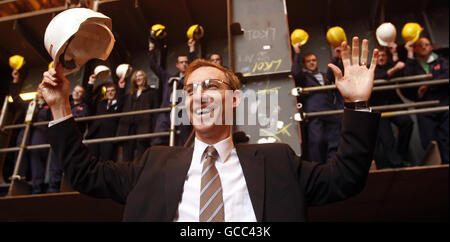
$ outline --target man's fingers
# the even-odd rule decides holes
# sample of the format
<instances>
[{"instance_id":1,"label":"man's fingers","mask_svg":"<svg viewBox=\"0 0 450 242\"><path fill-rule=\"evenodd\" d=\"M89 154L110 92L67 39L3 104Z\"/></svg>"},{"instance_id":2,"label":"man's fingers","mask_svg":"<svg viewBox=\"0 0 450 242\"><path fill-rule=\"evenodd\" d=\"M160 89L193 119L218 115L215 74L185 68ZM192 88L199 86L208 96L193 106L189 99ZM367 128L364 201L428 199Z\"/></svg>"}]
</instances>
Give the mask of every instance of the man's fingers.
<instances>
[{"instance_id":1,"label":"man's fingers","mask_svg":"<svg viewBox=\"0 0 450 242\"><path fill-rule=\"evenodd\" d=\"M374 72L375 70L376 64L377 66L378 52L379 52L378 49L374 49L373 52L372 58L371 60L371 64L369 70L369 71Z\"/></svg>"},{"instance_id":2,"label":"man's fingers","mask_svg":"<svg viewBox=\"0 0 450 242\"><path fill-rule=\"evenodd\" d=\"M349 67L351 64L349 51L349 47L347 43L347 42L343 41L341 45L341 56L343 63L344 69Z\"/></svg>"},{"instance_id":3,"label":"man's fingers","mask_svg":"<svg viewBox=\"0 0 450 242\"><path fill-rule=\"evenodd\" d=\"M362 43L361 58L361 65L366 66L368 62L367 63L369 51L368 43L368 40L367 39L363 39Z\"/></svg>"},{"instance_id":4,"label":"man's fingers","mask_svg":"<svg viewBox=\"0 0 450 242\"><path fill-rule=\"evenodd\" d=\"M48 73L52 76L56 75L56 71L54 67L51 68L46 72L45 73L49 72Z\"/></svg>"},{"instance_id":5,"label":"man's fingers","mask_svg":"<svg viewBox=\"0 0 450 242\"><path fill-rule=\"evenodd\" d=\"M52 75L50 71L46 71L48 72L44 72L43 76L43 80L48 79L46 80L56 81L57 78L56 78L55 74Z\"/></svg>"},{"instance_id":6,"label":"man's fingers","mask_svg":"<svg viewBox=\"0 0 450 242\"><path fill-rule=\"evenodd\" d=\"M352 64L357 65L359 65L359 57L360 53L359 42L359 38L355 36L352 40Z\"/></svg>"},{"instance_id":7,"label":"man's fingers","mask_svg":"<svg viewBox=\"0 0 450 242\"><path fill-rule=\"evenodd\" d=\"M41 84L47 85L54 86L54 87L58 85L57 82L57 77L55 75L51 75L50 72L51 71L46 71L48 72L44 72L43 76L43 80L42 80Z\"/></svg>"},{"instance_id":8,"label":"man's fingers","mask_svg":"<svg viewBox=\"0 0 450 242\"><path fill-rule=\"evenodd\" d=\"M58 85L57 82L51 80L46 78L47 79L45 79L41 82L45 85L49 85L55 87Z\"/></svg>"},{"instance_id":9,"label":"man's fingers","mask_svg":"<svg viewBox=\"0 0 450 242\"><path fill-rule=\"evenodd\" d=\"M333 71L335 78L336 81L340 81L342 78L343 77L342 72L339 67L338 67L335 65L331 63L330 64L329 62L328 67Z\"/></svg>"}]
</instances>

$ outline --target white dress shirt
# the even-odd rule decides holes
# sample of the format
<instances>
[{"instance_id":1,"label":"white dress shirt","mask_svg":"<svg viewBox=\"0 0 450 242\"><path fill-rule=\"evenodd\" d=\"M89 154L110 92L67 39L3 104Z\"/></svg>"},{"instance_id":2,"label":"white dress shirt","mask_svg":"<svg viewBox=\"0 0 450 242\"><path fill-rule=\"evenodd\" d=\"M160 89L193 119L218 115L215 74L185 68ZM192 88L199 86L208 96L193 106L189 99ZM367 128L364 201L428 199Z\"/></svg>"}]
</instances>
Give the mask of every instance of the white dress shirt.
<instances>
[{"instance_id":1,"label":"white dress shirt","mask_svg":"<svg viewBox=\"0 0 450 242\"><path fill-rule=\"evenodd\" d=\"M251 201L241 165L238 158L231 136L226 139L219 142L213 145L219 155L219 157L215 164L220 178L223 194L225 222L256 222L256 216ZM195 141L192 161L185 180L183 192L181 200L178 206L177 215L174 222L199 222L201 178L201 174L204 160L202 156L208 145L196 138Z\"/></svg>"}]
</instances>

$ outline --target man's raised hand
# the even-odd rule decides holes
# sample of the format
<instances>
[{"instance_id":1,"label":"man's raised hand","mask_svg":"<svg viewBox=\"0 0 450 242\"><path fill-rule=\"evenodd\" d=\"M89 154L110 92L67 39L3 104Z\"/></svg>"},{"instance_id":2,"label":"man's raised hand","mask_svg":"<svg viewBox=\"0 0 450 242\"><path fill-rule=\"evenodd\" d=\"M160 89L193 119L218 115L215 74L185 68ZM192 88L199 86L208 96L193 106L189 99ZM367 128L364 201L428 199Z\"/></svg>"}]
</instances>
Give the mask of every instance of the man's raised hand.
<instances>
[{"instance_id":1,"label":"man's raised hand","mask_svg":"<svg viewBox=\"0 0 450 242\"><path fill-rule=\"evenodd\" d=\"M362 43L361 53L361 57L360 59L359 37L353 37L352 44L352 50L350 54L350 48L346 42L341 43L342 54L341 54L345 75L343 75L340 69L335 65L330 63L327 67L331 68L334 74L336 82L336 86L341 94L345 102L366 101L370 98L373 87L374 73L378 56L378 50L374 48L370 66L371 67L367 68L368 52L369 54L368 44L368 40L364 39Z\"/></svg>"},{"instance_id":2,"label":"man's raised hand","mask_svg":"<svg viewBox=\"0 0 450 242\"><path fill-rule=\"evenodd\" d=\"M54 120L64 117L71 114L71 110L69 100L69 95L70 83L68 79L63 75L63 67L59 64L56 68L52 68L47 71L43 73L43 79L39 86L38 90L39 94L43 97L48 105L49 105L53 115Z\"/></svg>"}]
</instances>

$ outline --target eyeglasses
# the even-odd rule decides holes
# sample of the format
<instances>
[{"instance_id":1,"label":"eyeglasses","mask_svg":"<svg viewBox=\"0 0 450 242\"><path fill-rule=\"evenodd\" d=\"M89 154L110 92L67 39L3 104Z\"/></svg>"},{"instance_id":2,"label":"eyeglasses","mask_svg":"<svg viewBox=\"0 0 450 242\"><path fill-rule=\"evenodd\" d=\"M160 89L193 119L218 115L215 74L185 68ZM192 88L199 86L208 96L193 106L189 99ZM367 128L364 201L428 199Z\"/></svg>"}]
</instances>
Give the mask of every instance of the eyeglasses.
<instances>
[{"instance_id":1,"label":"eyeglasses","mask_svg":"<svg viewBox=\"0 0 450 242\"><path fill-rule=\"evenodd\" d=\"M221 85L224 84L225 84L231 88L233 91L234 89L230 84L219 79L207 79L200 82L195 82L185 85L184 90L186 94L187 95L191 96L196 91L199 86L201 86L203 91L215 90L219 90Z\"/></svg>"},{"instance_id":2,"label":"eyeglasses","mask_svg":"<svg viewBox=\"0 0 450 242\"><path fill-rule=\"evenodd\" d=\"M423 47L421 48L427 47L432 45L428 43L421 43L417 45L421 47Z\"/></svg>"}]
</instances>

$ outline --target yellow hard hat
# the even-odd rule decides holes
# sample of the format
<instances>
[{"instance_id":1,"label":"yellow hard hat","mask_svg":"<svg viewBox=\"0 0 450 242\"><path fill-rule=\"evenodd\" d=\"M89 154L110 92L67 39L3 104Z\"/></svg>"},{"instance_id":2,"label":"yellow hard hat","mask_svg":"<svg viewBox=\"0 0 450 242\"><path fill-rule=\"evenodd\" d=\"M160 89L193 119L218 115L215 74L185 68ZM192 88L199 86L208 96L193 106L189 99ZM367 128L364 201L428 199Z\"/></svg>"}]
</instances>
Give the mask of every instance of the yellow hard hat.
<instances>
[{"instance_id":1,"label":"yellow hard hat","mask_svg":"<svg viewBox=\"0 0 450 242\"><path fill-rule=\"evenodd\" d=\"M298 43L300 43L300 45L302 45L306 44L309 38L309 36L307 32L305 30L301 29L295 29L291 34L291 42L292 46L294 46Z\"/></svg>"},{"instance_id":2,"label":"yellow hard hat","mask_svg":"<svg viewBox=\"0 0 450 242\"><path fill-rule=\"evenodd\" d=\"M25 60L23 56L18 55L14 55L9 58L9 63L10 67L16 70L18 70L25 64Z\"/></svg>"},{"instance_id":3,"label":"yellow hard hat","mask_svg":"<svg viewBox=\"0 0 450 242\"><path fill-rule=\"evenodd\" d=\"M326 36L329 43L335 48L339 46L340 46L343 41L347 41L347 39L346 35L344 31L341 27L337 26L334 26L328 30Z\"/></svg>"},{"instance_id":4,"label":"yellow hard hat","mask_svg":"<svg viewBox=\"0 0 450 242\"><path fill-rule=\"evenodd\" d=\"M203 27L197 24L190 26L186 33L188 39L192 39L197 40L203 37L204 32Z\"/></svg>"},{"instance_id":5,"label":"yellow hard hat","mask_svg":"<svg viewBox=\"0 0 450 242\"><path fill-rule=\"evenodd\" d=\"M152 26L150 32L150 36L154 39L162 39L167 36L166 27L163 25L160 24L156 24Z\"/></svg>"},{"instance_id":6,"label":"yellow hard hat","mask_svg":"<svg viewBox=\"0 0 450 242\"><path fill-rule=\"evenodd\" d=\"M54 61L51 61L48 66L48 69L51 69L53 67Z\"/></svg>"},{"instance_id":7,"label":"yellow hard hat","mask_svg":"<svg viewBox=\"0 0 450 242\"><path fill-rule=\"evenodd\" d=\"M406 42L410 41L415 42L418 40L423 29L422 26L417 23L413 22L409 22L404 25L402 31L402 36L405 41Z\"/></svg>"}]
</instances>

